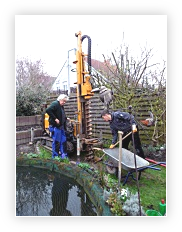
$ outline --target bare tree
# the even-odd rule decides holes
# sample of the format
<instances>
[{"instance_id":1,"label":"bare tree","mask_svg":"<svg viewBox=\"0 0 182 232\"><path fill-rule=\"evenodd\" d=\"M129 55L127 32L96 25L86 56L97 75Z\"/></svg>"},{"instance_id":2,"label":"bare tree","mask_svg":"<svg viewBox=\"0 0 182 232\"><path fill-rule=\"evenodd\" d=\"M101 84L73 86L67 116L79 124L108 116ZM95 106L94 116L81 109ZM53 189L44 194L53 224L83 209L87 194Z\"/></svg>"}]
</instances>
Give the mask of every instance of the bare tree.
<instances>
[{"instance_id":1,"label":"bare tree","mask_svg":"<svg viewBox=\"0 0 182 232\"><path fill-rule=\"evenodd\" d=\"M166 71L166 63L164 60L162 68L160 63L156 62L152 63L151 61L153 57L152 50L143 49L140 57L137 61L133 57L129 58L128 46L122 54L121 50L117 50L111 53L111 57L107 57L103 54L105 65L109 71L100 70L101 74L105 77L104 82L100 84L106 85L109 89L110 87L114 93L114 103L112 107L114 109L128 109L128 105L132 105L139 118L147 116L140 113L141 107L146 107L146 114L149 110L153 113L155 121L154 128L152 136L152 140L156 143L158 143L158 139L165 136L165 124L166 94L166 81L165 77ZM162 133L159 133L159 127L163 126ZM100 83L101 79L97 82Z\"/></svg>"},{"instance_id":2,"label":"bare tree","mask_svg":"<svg viewBox=\"0 0 182 232\"><path fill-rule=\"evenodd\" d=\"M41 86L43 86L45 92L49 92L52 85L55 80L56 79L52 77L43 71L43 64L41 60L37 61L34 63L28 60L28 59L25 59L21 60L17 60L16 63L16 87L19 88L27 86L29 86L29 88L34 88L35 90L35 91Z\"/></svg>"},{"instance_id":3,"label":"bare tree","mask_svg":"<svg viewBox=\"0 0 182 232\"><path fill-rule=\"evenodd\" d=\"M16 112L17 116L26 115L32 115L39 112L40 107L41 103L45 101L50 92L52 85L55 80L56 79L52 77L47 74L48 73L43 72L43 65L41 60L37 61L33 63L27 59L22 59L24 60L17 60L16 63Z\"/></svg>"}]
</instances>

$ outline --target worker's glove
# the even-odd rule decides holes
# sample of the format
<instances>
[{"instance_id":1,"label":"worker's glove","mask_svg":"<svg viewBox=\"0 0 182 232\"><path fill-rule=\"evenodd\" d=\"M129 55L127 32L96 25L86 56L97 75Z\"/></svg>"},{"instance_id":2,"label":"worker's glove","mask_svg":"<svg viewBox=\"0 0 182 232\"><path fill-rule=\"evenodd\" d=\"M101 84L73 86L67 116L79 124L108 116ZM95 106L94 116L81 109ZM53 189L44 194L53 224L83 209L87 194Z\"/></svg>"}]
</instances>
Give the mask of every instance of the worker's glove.
<instances>
[{"instance_id":1,"label":"worker's glove","mask_svg":"<svg viewBox=\"0 0 182 232\"><path fill-rule=\"evenodd\" d=\"M113 144L111 144L109 148L113 149L115 145Z\"/></svg>"}]
</instances>

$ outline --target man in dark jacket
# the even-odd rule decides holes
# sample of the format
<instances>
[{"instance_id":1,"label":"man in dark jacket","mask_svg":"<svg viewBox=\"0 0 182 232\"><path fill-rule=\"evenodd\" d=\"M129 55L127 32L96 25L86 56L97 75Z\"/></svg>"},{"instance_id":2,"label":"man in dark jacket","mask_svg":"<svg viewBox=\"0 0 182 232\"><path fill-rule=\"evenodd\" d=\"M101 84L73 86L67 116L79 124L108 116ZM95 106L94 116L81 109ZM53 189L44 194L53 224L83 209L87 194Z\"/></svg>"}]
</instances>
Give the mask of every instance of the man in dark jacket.
<instances>
[{"instance_id":1,"label":"man in dark jacket","mask_svg":"<svg viewBox=\"0 0 182 232\"><path fill-rule=\"evenodd\" d=\"M116 144L118 137L118 131L122 131L123 133L123 137L125 136L132 131L132 126L133 124L136 125L137 130L138 131L134 132L134 138L135 148L138 156L145 158L144 153L142 148L140 139L139 134L139 130L136 122L133 115L130 114L126 112L122 112L118 111L114 112L110 112L109 110L103 110L103 113L102 111L101 116L104 120L109 122L113 138L112 139L112 143L110 146L110 148L114 148L115 143ZM122 147L128 150L128 146L130 142L131 140L132 142L132 134L129 134L122 142Z\"/></svg>"},{"instance_id":2,"label":"man in dark jacket","mask_svg":"<svg viewBox=\"0 0 182 232\"><path fill-rule=\"evenodd\" d=\"M52 131L52 136L53 140L52 145L52 158L56 157L54 156L59 156L59 150L61 154L62 159L63 158L67 157L66 142L65 127L66 121L66 117L63 104L64 105L68 99L69 99L67 95L61 94L57 99L57 100L52 102L50 106L46 109L46 112L49 116L49 129L51 133Z\"/></svg>"}]
</instances>

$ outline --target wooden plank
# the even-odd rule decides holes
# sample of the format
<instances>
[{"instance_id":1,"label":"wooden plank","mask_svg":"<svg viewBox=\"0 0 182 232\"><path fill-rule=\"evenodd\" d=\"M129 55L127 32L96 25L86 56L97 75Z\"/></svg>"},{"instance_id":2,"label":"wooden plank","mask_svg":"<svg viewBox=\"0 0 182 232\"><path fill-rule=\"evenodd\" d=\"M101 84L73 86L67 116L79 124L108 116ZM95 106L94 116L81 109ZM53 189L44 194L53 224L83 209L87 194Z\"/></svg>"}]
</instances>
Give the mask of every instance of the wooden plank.
<instances>
[{"instance_id":1,"label":"wooden plank","mask_svg":"<svg viewBox=\"0 0 182 232\"><path fill-rule=\"evenodd\" d=\"M31 133L30 128L29 130L23 131L17 131L16 134L16 145L20 145L22 144L29 143L31 140ZM39 129L34 129L34 135L35 137L42 136L42 128L37 128Z\"/></svg>"},{"instance_id":2,"label":"wooden plank","mask_svg":"<svg viewBox=\"0 0 182 232\"><path fill-rule=\"evenodd\" d=\"M43 133L42 128L38 129L35 129L34 132L34 136L37 137L42 136L42 131Z\"/></svg>"},{"instance_id":3,"label":"wooden plank","mask_svg":"<svg viewBox=\"0 0 182 232\"><path fill-rule=\"evenodd\" d=\"M30 136L30 131L26 130L28 131L20 131L16 132L16 140L21 140L25 138L29 138Z\"/></svg>"},{"instance_id":4,"label":"wooden plank","mask_svg":"<svg viewBox=\"0 0 182 232\"><path fill-rule=\"evenodd\" d=\"M35 116L29 116L28 119L28 125L31 125L29 126L34 125L35 125Z\"/></svg>"},{"instance_id":5,"label":"wooden plank","mask_svg":"<svg viewBox=\"0 0 182 232\"><path fill-rule=\"evenodd\" d=\"M16 118L16 126L20 126L20 117L18 115Z\"/></svg>"}]
</instances>

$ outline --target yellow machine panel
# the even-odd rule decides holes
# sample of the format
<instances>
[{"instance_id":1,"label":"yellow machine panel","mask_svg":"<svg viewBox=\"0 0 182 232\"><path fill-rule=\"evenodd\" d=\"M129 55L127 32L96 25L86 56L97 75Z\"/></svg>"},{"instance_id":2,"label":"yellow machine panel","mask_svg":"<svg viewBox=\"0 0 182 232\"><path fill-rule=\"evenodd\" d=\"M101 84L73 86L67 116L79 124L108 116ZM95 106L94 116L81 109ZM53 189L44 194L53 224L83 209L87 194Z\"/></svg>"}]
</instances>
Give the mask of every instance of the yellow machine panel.
<instances>
[{"instance_id":1,"label":"yellow machine panel","mask_svg":"<svg viewBox=\"0 0 182 232\"><path fill-rule=\"evenodd\" d=\"M49 128L49 116L46 112L45 114L44 121L44 128L47 129Z\"/></svg>"}]
</instances>

